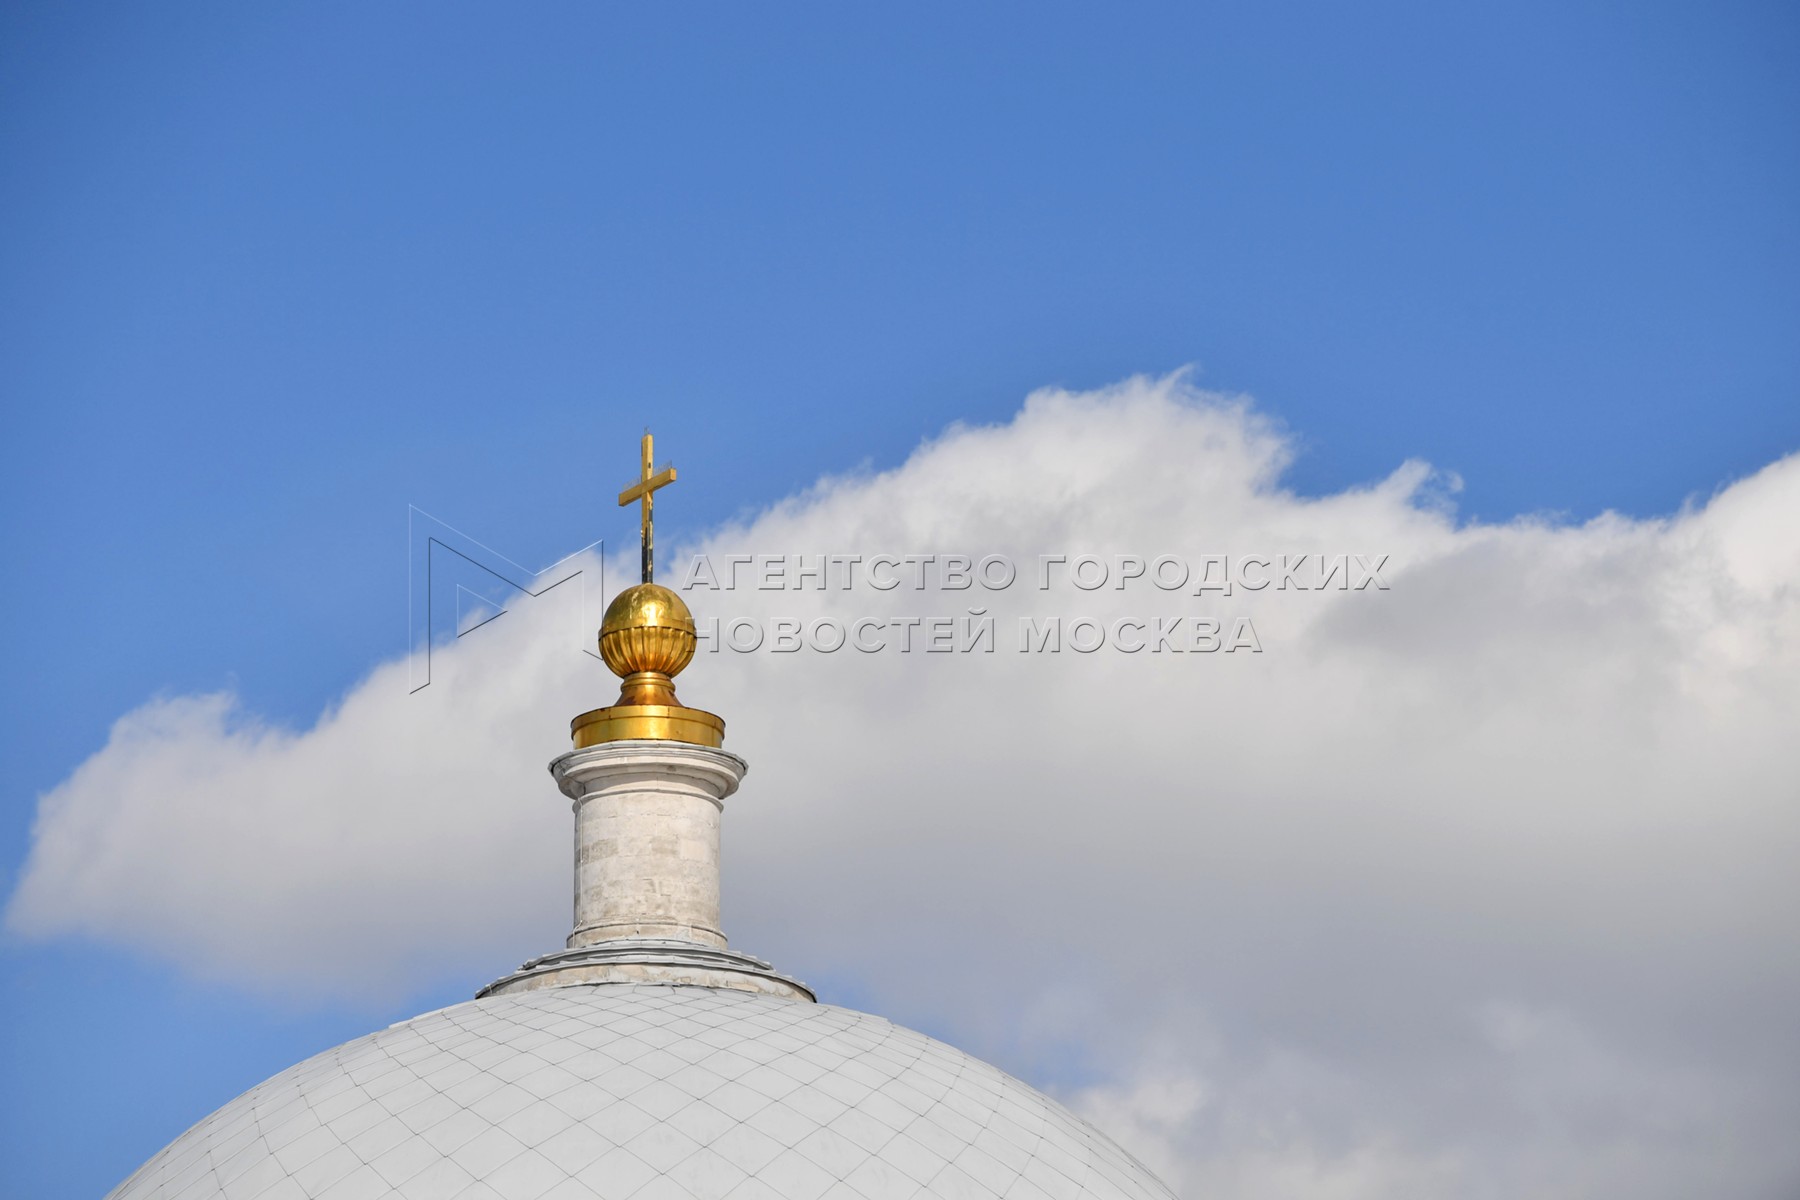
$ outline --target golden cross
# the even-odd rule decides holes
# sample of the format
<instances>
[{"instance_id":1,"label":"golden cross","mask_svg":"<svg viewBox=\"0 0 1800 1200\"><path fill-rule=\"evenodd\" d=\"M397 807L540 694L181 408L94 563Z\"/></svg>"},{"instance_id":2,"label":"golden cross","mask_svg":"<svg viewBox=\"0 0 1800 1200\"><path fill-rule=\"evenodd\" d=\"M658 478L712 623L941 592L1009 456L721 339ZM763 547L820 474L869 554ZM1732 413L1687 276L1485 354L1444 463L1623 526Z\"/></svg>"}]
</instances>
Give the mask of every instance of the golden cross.
<instances>
[{"instance_id":1,"label":"golden cross","mask_svg":"<svg viewBox=\"0 0 1800 1200\"><path fill-rule=\"evenodd\" d=\"M653 443L651 434L646 429L641 442L641 479L619 495L618 503L622 507L636 501L641 501L641 549L642 583L653 583L653 493L658 489L676 481L676 470L670 465L659 473L653 473Z\"/></svg>"}]
</instances>

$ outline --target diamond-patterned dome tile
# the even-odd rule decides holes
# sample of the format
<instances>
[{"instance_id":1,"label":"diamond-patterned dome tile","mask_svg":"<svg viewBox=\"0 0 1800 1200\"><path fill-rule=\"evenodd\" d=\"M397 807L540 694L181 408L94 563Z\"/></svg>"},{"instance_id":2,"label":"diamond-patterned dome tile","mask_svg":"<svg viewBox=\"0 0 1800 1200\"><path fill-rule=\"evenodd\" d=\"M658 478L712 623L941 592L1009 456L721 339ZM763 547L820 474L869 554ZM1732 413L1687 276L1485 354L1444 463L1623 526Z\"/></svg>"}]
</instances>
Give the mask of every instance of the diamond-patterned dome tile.
<instances>
[{"instance_id":1,"label":"diamond-patterned dome tile","mask_svg":"<svg viewBox=\"0 0 1800 1200\"><path fill-rule=\"evenodd\" d=\"M116 1189L111 1200L850 1200L1076 1200L1081 1197L1169 1200L1169 1194L1140 1165L1091 1127L1023 1084L949 1047L870 1015L735 991L648 985L578 985L484 999L430 1013L326 1052L268 1080L201 1121Z\"/></svg>"}]
</instances>

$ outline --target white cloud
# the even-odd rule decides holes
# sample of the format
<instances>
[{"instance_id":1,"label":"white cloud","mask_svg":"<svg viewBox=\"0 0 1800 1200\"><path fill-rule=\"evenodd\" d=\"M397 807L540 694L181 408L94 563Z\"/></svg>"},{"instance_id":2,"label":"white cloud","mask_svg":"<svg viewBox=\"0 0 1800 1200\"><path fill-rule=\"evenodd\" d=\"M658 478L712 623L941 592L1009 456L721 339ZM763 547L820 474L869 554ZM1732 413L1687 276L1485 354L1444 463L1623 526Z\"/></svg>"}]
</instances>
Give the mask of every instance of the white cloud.
<instances>
[{"instance_id":1,"label":"white cloud","mask_svg":"<svg viewBox=\"0 0 1800 1200\"><path fill-rule=\"evenodd\" d=\"M1197 1196L1789 1195L1800 1177L1800 1046L1790 1016L1800 1004L1800 821L1794 733L1800 726L1800 457L1787 458L1670 519L1458 525L1444 499L1455 483L1411 462L1371 487L1304 499L1280 487L1291 443L1247 405L1172 380L1134 380L1096 394L1039 393L1005 426L953 429L890 472L841 477L675 553L901 553L1179 555L1322 552L1390 556L1387 591L1259 592L1199 598L1147 589L1039 592L1025 576L1007 592L692 592L700 617L959 616L985 602L1001 634L994 654L702 654L680 684L684 701L722 713L753 772L727 814L726 925L735 943L795 971L857 987L881 1011L943 1033L1053 1086ZM542 766L564 748L567 718L611 699L611 677L568 646L552 597L437 653L432 688L408 697L403 664L381 665L310 731L269 730L219 696L157 701L121 719L106 747L42 801L33 852L8 914L15 929L113 940L246 985L358 999L450 975L493 976L566 933L568 817ZM1020 614L1172 615L1252 617L1263 653L1022 655L1012 647Z\"/></svg>"}]
</instances>

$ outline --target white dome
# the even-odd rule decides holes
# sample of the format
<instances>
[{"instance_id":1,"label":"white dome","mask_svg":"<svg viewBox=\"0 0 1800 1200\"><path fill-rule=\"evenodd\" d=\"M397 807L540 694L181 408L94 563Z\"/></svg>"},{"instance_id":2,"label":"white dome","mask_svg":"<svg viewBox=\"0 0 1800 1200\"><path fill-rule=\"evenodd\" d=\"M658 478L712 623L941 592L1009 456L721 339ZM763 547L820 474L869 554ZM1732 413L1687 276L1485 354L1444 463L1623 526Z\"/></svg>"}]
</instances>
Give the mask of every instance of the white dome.
<instances>
[{"instance_id":1,"label":"white dome","mask_svg":"<svg viewBox=\"0 0 1800 1200\"><path fill-rule=\"evenodd\" d=\"M236 1200L590 1200L821 1200L880 1200L920 1196L1060 1200L1082 1197L1170 1199L1171 1193L1111 1140L1048 1098L1002 1072L919 1033L849 1010L728 989L641 984L567 985L493 996L421 1016L308 1059L228 1103L169 1145L112 1193L113 1199L227 1197Z\"/></svg>"}]
</instances>

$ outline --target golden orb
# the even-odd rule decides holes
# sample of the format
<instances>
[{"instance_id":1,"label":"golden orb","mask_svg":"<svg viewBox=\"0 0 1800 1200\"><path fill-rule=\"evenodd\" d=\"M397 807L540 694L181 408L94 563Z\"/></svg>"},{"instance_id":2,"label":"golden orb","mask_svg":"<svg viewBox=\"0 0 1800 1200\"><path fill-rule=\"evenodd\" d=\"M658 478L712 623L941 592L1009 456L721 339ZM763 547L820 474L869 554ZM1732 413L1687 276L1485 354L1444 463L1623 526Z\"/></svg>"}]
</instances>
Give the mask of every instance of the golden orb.
<instances>
[{"instance_id":1,"label":"golden orb","mask_svg":"<svg viewBox=\"0 0 1800 1200\"><path fill-rule=\"evenodd\" d=\"M601 656L609 668L623 678L620 697L614 705L579 715L570 724L576 749L626 739L667 739L716 747L721 744L725 722L714 714L680 706L671 679L691 662L697 647L697 631L688 607L675 592L651 582L624 589L609 605L603 619L599 640Z\"/></svg>"},{"instance_id":2,"label":"golden orb","mask_svg":"<svg viewBox=\"0 0 1800 1200\"><path fill-rule=\"evenodd\" d=\"M641 672L653 672L672 678L689 664L697 647L696 627L688 607L678 595L664 586L645 582L626 589L611 602L604 615L599 638L600 655L611 670L622 677Z\"/></svg>"},{"instance_id":3,"label":"golden orb","mask_svg":"<svg viewBox=\"0 0 1800 1200\"><path fill-rule=\"evenodd\" d=\"M622 591L606 609L599 638L600 655L608 667L624 681L619 704L675 705L672 678L689 664L697 648L696 629L689 609L677 594L655 583L643 583Z\"/></svg>"}]
</instances>

